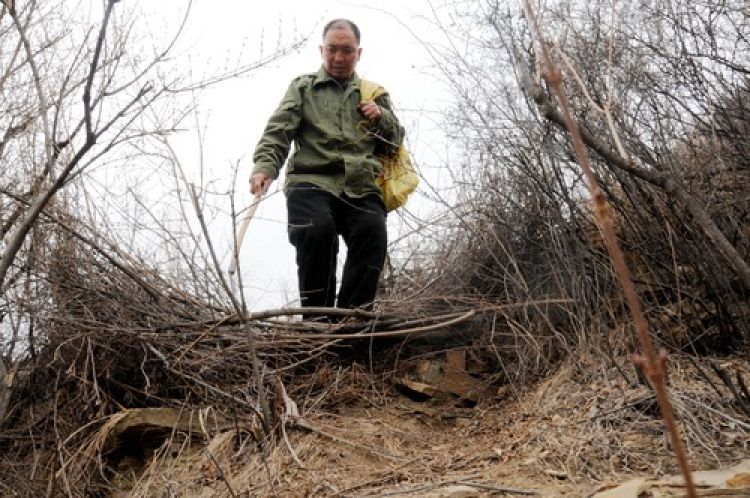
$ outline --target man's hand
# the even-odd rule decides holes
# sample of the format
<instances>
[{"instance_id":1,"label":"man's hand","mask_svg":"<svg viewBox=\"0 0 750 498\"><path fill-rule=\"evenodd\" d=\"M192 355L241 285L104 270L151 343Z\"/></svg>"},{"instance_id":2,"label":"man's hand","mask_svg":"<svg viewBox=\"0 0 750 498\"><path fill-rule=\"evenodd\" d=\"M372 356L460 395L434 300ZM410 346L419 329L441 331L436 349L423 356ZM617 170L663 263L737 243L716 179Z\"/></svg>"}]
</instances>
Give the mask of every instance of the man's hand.
<instances>
[{"instance_id":1,"label":"man's hand","mask_svg":"<svg viewBox=\"0 0 750 498\"><path fill-rule=\"evenodd\" d=\"M377 121L381 116L381 111L380 106L376 103L371 100L369 101L362 101L358 106L359 111L370 121Z\"/></svg>"},{"instance_id":2,"label":"man's hand","mask_svg":"<svg viewBox=\"0 0 750 498\"><path fill-rule=\"evenodd\" d=\"M265 195L269 188L273 180L264 173L254 173L250 178L250 190L251 194L256 195L260 194Z\"/></svg>"}]
</instances>

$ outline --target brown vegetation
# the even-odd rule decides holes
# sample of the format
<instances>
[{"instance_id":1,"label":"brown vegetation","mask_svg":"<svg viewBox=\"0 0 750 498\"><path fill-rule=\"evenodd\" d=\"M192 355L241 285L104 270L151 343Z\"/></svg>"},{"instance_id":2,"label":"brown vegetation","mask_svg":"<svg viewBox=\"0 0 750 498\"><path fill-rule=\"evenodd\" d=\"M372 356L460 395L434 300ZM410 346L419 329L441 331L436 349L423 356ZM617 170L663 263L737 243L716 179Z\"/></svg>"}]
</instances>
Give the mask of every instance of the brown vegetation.
<instances>
[{"instance_id":1,"label":"brown vegetation","mask_svg":"<svg viewBox=\"0 0 750 498\"><path fill-rule=\"evenodd\" d=\"M32 63L59 38L24 53L24 32L34 44L53 18L3 0L0 12L0 45L11 58L2 77L0 226L3 244L0 375L0 494L23 496L94 495L175 496L427 494L449 485L467 485L486 493L525 494L542 490L579 495L635 473L663 475L677 468L649 382L629 359L637 349L620 286L599 235L555 97L543 86L527 23L497 2L472 2L452 7L451 49L431 52L457 95L457 106L445 117L461 150L461 168L452 172L461 190L440 223L429 223L419 235L437 242L394 269L376 311L318 310L334 322L304 323L293 318L299 309L248 312L243 297L219 266L206 223L213 213L201 190L187 183L165 137L172 124L143 131L130 125L148 106L140 84L107 108L117 85L105 75L127 56L126 31L104 19L97 32L123 44L83 41L81 51L68 53L70 80L37 81ZM668 386L693 468L727 466L746 455L750 428L750 309L745 267L750 256L750 199L747 10L742 2L687 2L638 7L595 1L578 6L554 5L539 14L543 31L565 34L549 41L554 59L563 66L566 89L638 292L655 342L670 353ZM127 216L133 232L157 241L156 255L124 238L71 192L85 192L85 168L104 162L126 135L136 149L163 158L179 194L186 190L195 213L170 226L153 214L150 228ZM435 362L443 373L445 351L465 351L464 373L485 387L480 394L426 390L419 395L402 388L423 361ZM54 94L56 109L76 109L58 120L56 111L37 115Z\"/></svg>"}]
</instances>

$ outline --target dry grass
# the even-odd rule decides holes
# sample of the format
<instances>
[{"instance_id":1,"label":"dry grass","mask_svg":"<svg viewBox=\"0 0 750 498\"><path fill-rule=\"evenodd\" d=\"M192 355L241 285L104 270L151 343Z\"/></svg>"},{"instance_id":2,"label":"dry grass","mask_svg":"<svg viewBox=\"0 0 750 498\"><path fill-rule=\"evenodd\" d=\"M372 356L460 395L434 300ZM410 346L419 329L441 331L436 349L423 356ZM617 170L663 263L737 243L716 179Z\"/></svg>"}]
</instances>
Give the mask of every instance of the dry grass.
<instances>
[{"instance_id":1,"label":"dry grass","mask_svg":"<svg viewBox=\"0 0 750 498\"><path fill-rule=\"evenodd\" d=\"M25 496L52 493L76 496L99 493L117 496L342 496L423 495L455 483L471 483L489 493L507 489L581 495L606 482L621 480L632 474L672 473L675 465L651 391L635 383L637 378L623 353L629 349L619 333L607 355L591 333L587 344L554 361L561 339L553 333L531 333L519 320L530 313L526 307L500 307L474 301L479 314L470 321L420 338L392 336L387 341L336 341L312 324L256 319L249 324L267 368L267 381L275 425L272 437L264 440L244 328L230 319L183 321L181 328L160 332L98 323L97 328L57 329L59 341L40 353L49 360L28 366L14 394L10 417L3 430L2 482L15 484L3 493ZM748 419L705 361L675 356L670 379L673 399L695 468L711 468L733 462L747 451ZM442 350L463 347L467 352L467 370L490 388L488 397L474 407L449 396L416 402L398 391L394 384L421 358L442 358ZM175 424L155 430L146 424L116 438L126 407L167 407L179 414L211 413L213 423ZM386 331L429 323L429 317L415 320L392 313L376 325L366 320L337 328L322 325L331 332L363 329ZM747 362L724 360L723 370L750 376ZM410 312L425 315L434 300ZM302 418L295 417L287 399L294 401Z\"/></svg>"},{"instance_id":2,"label":"dry grass","mask_svg":"<svg viewBox=\"0 0 750 498\"><path fill-rule=\"evenodd\" d=\"M570 300L552 299L501 304L491 299L465 297L417 300L337 325L305 323L283 319L284 311L269 311L240 320L232 311L177 289L156 273L130 260L112 266L67 240L49 263L53 300L41 333L47 342L21 368L2 433L0 482L14 484L1 493L20 496L114 494L125 496L340 495L424 494L452 483L472 483L488 492L508 489L577 494L633 473L672 472L674 464L650 390L640 386L625 356L629 348L626 333L560 329L549 317L570 312ZM713 467L734 461L747 449L748 420L735 397L708 366L709 360L677 356L670 370L673 398L695 467ZM443 351L458 348L467 350L467 371L489 387L489 395L475 407L448 396L425 402L414 401L398 391L394 385L419 359L442 358ZM265 367L264 386L270 401L272 434L265 434L250 360L251 338ZM141 423L122 431L130 416L126 409L158 407L176 415L173 423ZM374 333L388 337L343 340L344 335ZM736 361L737 376L750 377L747 362ZM138 268L138 282L123 268ZM74 257L81 263L75 266L62 264ZM733 365L724 364L721 371L734 372Z\"/></svg>"},{"instance_id":3,"label":"dry grass","mask_svg":"<svg viewBox=\"0 0 750 498\"><path fill-rule=\"evenodd\" d=\"M517 398L503 398L507 389L471 408L459 406L454 398L417 402L386 388L374 396L373 386L379 382L357 367L339 371L339 381L327 391L328 401L304 414L304 424L288 428L289 445L277 444L264 455L245 427L218 431L199 438L168 437L150 459L133 466L120 465L118 478L110 484L115 496L309 496L357 496L422 495L455 483L473 483L488 493L504 489L558 495L583 495L606 483L620 481L632 475L658 476L674 472L676 465L650 391L627 386L615 370L590 364L570 363ZM730 464L746 455L749 431L731 422L730 407L717 405L712 392L699 387L692 366L678 365L671 380L675 404L687 437L691 458L695 468L713 468ZM701 407L712 404L725 414L720 416ZM749 365L738 362L747 373Z\"/></svg>"},{"instance_id":4,"label":"dry grass","mask_svg":"<svg viewBox=\"0 0 750 498\"><path fill-rule=\"evenodd\" d=\"M557 245L546 256L513 250L516 259L499 260L493 252L502 228L488 219L479 219L470 237L443 257L469 258L478 265L437 265L452 268L450 274L412 273L410 299L398 300L400 289L377 311L337 324L296 322L285 309L239 316L216 285L180 284L97 238L97 244L72 220L52 231L42 266L35 267L45 298L33 302L37 342L33 355L22 362L0 438L0 493L13 496L120 494L129 496L338 495L426 494L451 483L472 483L488 492L535 490L579 494L634 473L672 472L674 464L650 390L642 386L627 358L632 346L619 300L607 282L587 289L584 280L597 273L603 263L594 259L576 267ZM736 380L750 377L746 360L714 370L710 364L731 361L675 354L671 372L672 395L695 468L732 463L746 449L748 419L738 381L727 383L715 372L731 373ZM454 348L466 349L469 372L494 392L473 408L450 397L419 403L398 392L393 383L416 362ZM126 409L155 407L191 414L212 412L220 422L190 427L178 424L153 430L147 424L115 437ZM684 322L666 320L658 336L666 345L683 332ZM264 376L259 384L250 361L253 348L263 364ZM268 396L270 419L260 414L259 385ZM649 310L655 316L674 311L666 302ZM302 418L294 417L293 400Z\"/></svg>"},{"instance_id":5,"label":"dry grass","mask_svg":"<svg viewBox=\"0 0 750 498\"><path fill-rule=\"evenodd\" d=\"M528 32L511 20L455 15L456 23L467 22L465 34L498 35L467 54L446 54L446 67L472 77L454 81L463 100L452 127L465 141L465 157L456 173L461 198L439 222L424 226L421 253L408 256L408 269L396 270L381 309L335 325L294 321L285 309L246 315L216 267L208 265L203 242L188 250L166 229L164 264L158 269L107 241L108 230L80 221L60 207L48 205L13 271L11 291L3 294L3 307L28 320L17 327L19 348L8 356L19 367L0 434L0 494L11 496L148 496L425 495L450 483L471 483L489 494L541 490L553 494L583 495L604 483L637 474L673 473L675 463L651 389L630 363L633 343L620 292L586 204L566 140L547 125L502 79L523 64ZM747 454L750 423L748 293L706 234L672 195L613 167L605 148L598 150L596 169L613 209L613 221L657 342L670 350L670 393L694 468L725 466ZM663 92L644 88L645 106L620 106L619 125L625 148L682 184L711 211L711 218L745 260L749 253L747 185L747 85L744 79L726 88L727 94L691 95L677 107L703 109L717 121L684 128L681 115L660 109ZM490 394L475 406L448 396L415 402L393 386L415 362L457 348L467 350L468 372L488 386ZM576 110L586 110L589 101L610 101L600 83L610 58L601 54L604 25L593 23L590 34L573 25L569 57L581 80L571 96ZM621 75L624 88L641 80L640 68L661 67L663 88L709 89L720 65L687 75L667 69L689 67L685 53L650 54L635 47L632 35L620 54L640 61ZM679 35L711 51L734 35L689 29ZM172 423L131 422L137 409L156 408L173 417ZM587 134L608 138L602 118L590 113L582 123ZM731 28L736 14L708 4L695 13L709 20L718 13ZM639 34L661 16L647 16L628 28ZM500 46L519 51L506 60ZM649 144L682 144L652 150ZM595 13L611 5L592 3ZM735 60L741 76L746 60Z\"/></svg>"}]
</instances>

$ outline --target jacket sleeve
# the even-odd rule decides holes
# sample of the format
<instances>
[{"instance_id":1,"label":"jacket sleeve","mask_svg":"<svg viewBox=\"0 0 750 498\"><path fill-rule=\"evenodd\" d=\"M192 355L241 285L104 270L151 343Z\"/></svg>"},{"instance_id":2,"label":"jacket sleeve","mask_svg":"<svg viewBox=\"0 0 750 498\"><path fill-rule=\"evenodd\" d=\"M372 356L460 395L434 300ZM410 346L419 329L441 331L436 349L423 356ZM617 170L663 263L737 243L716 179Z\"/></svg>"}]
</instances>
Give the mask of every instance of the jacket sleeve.
<instances>
[{"instance_id":1,"label":"jacket sleeve","mask_svg":"<svg viewBox=\"0 0 750 498\"><path fill-rule=\"evenodd\" d=\"M263 173L274 179L278 178L280 170L283 166L290 149L292 141L296 135L301 122L302 102L300 79L299 78L292 81L279 105L269 119L262 136L257 145L253 157L254 167L252 173Z\"/></svg>"},{"instance_id":2,"label":"jacket sleeve","mask_svg":"<svg viewBox=\"0 0 750 498\"><path fill-rule=\"evenodd\" d=\"M400 124L395 114L392 109L392 105L388 94L383 94L374 100L381 108L381 116L378 123L379 131L384 140L384 148L387 153L394 153L402 143L405 134L404 129Z\"/></svg>"}]
</instances>

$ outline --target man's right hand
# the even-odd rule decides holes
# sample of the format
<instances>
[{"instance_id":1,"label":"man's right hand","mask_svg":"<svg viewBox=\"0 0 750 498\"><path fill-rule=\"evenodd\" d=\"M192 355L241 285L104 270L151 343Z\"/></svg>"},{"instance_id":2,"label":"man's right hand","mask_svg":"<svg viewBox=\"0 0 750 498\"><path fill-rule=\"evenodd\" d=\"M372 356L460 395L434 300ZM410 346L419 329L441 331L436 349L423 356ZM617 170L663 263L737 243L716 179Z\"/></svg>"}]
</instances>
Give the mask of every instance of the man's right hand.
<instances>
[{"instance_id":1,"label":"man's right hand","mask_svg":"<svg viewBox=\"0 0 750 498\"><path fill-rule=\"evenodd\" d=\"M253 174L250 178L250 190L251 194L256 195L265 195L267 192L273 180L265 174L260 172Z\"/></svg>"}]
</instances>

